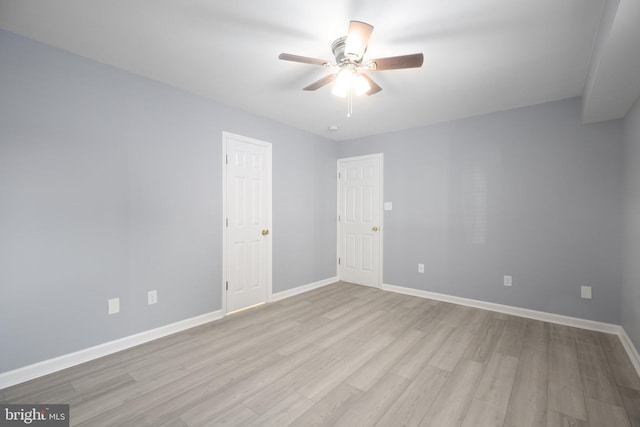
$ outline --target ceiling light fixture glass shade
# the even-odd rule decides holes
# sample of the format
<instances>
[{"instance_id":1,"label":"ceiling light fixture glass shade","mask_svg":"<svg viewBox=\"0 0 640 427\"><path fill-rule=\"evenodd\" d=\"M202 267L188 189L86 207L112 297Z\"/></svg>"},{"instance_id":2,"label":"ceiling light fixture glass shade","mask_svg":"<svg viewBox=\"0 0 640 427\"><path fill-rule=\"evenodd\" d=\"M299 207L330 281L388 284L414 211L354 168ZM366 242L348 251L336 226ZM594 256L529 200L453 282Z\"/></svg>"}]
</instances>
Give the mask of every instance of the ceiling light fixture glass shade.
<instances>
[{"instance_id":1,"label":"ceiling light fixture glass shade","mask_svg":"<svg viewBox=\"0 0 640 427\"><path fill-rule=\"evenodd\" d=\"M354 83L355 76L355 72L351 69L347 68L343 68L338 74L333 85L332 94L342 98L346 98L352 87Z\"/></svg>"},{"instance_id":2,"label":"ceiling light fixture glass shade","mask_svg":"<svg viewBox=\"0 0 640 427\"><path fill-rule=\"evenodd\" d=\"M371 88L371 86L367 79L361 74L358 74L356 78L354 79L353 84L354 91L357 96L360 96L366 94Z\"/></svg>"},{"instance_id":3,"label":"ceiling light fixture glass shade","mask_svg":"<svg viewBox=\"0 0 640 427\"><path fill-rule=\"evenodd\" d=\"M366 94L371 88L371 86L367 79L362 75L355 72L355 70L344 68L339 72L333 85L332 94L345 99L352 89L356 96L360 96Z\"/></svg>"}]
</instances>

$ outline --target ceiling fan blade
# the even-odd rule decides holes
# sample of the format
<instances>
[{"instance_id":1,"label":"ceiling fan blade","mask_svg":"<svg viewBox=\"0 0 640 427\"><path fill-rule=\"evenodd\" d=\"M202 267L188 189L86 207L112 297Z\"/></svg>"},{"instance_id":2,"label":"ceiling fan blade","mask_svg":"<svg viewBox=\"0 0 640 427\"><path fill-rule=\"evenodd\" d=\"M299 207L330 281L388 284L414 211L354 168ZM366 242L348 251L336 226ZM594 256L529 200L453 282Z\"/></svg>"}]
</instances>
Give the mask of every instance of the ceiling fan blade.
<instances>
[{"instance_id":1,"label":"ceiling fan blade","mask_svg":"<svg viewBox=\"0 0 640 427\"><path fill-rule=\"evenodd\" d=\"M326 85L336 79L336 74L330 74L305 87L303 90L308 91L314 91L320 88L321 87Z\"/></svg>"},{"instance_id":2,"label":"ceiling fan blade","mask_svg":"<svg viewBox=\"0 0 640 427\"><path fill-rule=\"evenodd\" d=\"M345 56L346 56L354 60L358 60L362 58L366 50L368 42L374 27L363 22L357 21L350 21L348 32L345 43Z\"/></svg>"},{"instance_id":3,"label":"ceiling fan blade","mask_svg":"<svg viewBox=\"0 0 640 427\"><path fill-rule=\"evenodd\" d=\"M377 93L381 91L382 89L379 85L372 80L369 76L363 73L361 73L362 77L366 79L370 86L370 89L365 94L369 96Z\"/></svg>"},{"instance_id":4,"label":"ceiling fan blade","mask_svg":"<svg viewBox=\"0 0 640 427\"><path fill-rule=\"evenodd\" d=\"M424 57L422 53L418 54L414 54L376 59L367 62L371 64L376 64L370 69L374 71L413 68L417 68L423 66Z\"/></svg>"},{"instance_id":5,"label":"ceiling fan blade","mask_svg":"<svg viewBox=\"0 0 640 427\"><path fill-rule=\"evenodd\" d=\"M278 59L290 61L310 64L317 65L324 65L330 62L329 61L321 59L302 56L285 53L281 53Z\"/></svg>"}]
</instances>

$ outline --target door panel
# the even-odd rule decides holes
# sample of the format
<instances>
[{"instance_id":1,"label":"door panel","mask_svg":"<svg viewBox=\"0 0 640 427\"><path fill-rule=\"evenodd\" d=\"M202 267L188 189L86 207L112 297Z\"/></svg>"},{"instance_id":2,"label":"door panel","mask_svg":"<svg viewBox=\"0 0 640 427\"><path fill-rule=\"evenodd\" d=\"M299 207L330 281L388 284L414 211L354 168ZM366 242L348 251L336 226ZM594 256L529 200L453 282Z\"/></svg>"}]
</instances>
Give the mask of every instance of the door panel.
<instances>
[{"instance_id":1,"label":"door panel","mask_svg":"<svg viewBox=\"0 0 640 427\"><path fill-rule=\"evenodd\" d=\"M362 271L370 273L374 271L374 245L375 245L373 237L365 234L362 238Z\"/></svg>"},{"instance_id":2,"label":"door panel","mask_svg":"<svg viewBox=\"0 0 640 427\"><path fill-rule=\"evenodd\" d=\"M226 159L225 170L226 194L225 207L226 211L225 228L225 276L226 312L230 312L267 301L271 267L271 234L262 235L262 231L271 229L270 144L225 133L225 151Z\"/></svg>"},{"instance_id":3,"label":"door panel","mask_svg":"<svg viewBox=\"0 0 640 427\"><path fill-rule=\"evenodd\" d=\"M338 159L339 180L338 189L338 217L339 261L338 270L341 280L366 285L379 287L381 283L381 230L382 154L348 159Z\"/></svg>"}]
</instances>

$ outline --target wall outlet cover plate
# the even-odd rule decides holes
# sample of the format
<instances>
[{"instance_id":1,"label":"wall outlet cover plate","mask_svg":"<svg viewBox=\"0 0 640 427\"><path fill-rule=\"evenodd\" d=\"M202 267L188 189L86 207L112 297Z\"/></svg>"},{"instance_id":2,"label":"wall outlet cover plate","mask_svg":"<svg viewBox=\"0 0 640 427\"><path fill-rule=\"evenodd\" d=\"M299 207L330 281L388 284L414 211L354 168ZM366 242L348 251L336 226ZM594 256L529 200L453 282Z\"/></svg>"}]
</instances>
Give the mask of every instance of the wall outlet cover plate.
<instances>
[{"instance_id":1,"label":"wall outlet cover plate","mask_svg":"<svg viewBox=\"0 0 640 427\"><path fill-rule=\"evenodd\" d=\"M109 299L108 302L108 313L109 315L118 313L120 310L119 302L119 298L115 298L113 299Z\"/></svg>"}]
</instances>

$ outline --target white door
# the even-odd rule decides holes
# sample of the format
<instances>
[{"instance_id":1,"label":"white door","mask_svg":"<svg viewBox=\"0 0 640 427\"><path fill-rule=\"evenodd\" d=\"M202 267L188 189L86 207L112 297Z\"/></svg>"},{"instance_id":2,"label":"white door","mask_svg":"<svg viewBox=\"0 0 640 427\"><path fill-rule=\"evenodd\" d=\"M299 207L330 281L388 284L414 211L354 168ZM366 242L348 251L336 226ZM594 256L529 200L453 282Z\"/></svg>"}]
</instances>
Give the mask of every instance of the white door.
<instances>
[{"instance_id":1,"label":"white door","mask_svg":"<svg viewBox=\"0 0 640 427\"><path fill-rule=\"evenodd\" d=\"M271 144L224 132L223 136L224 202L224 252L223 310L228 313L266 302L271 292Z\"/></svg>"},{"instance_id":2,"label":"white door","mask_svg":"<svg viewBox=\"0 0 640 427\"><path fill-rule=\"evenodd\" d=\"M341 280L353 283L377 287L381 287L382 277L382 172L383 158L382 153L368 156L357 157L338 160L338 273Z\"/></svg>"}]
</instances>

